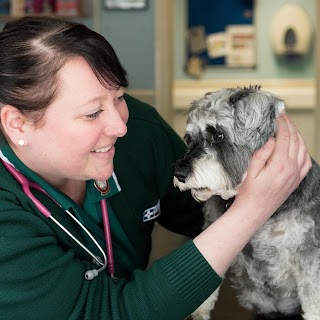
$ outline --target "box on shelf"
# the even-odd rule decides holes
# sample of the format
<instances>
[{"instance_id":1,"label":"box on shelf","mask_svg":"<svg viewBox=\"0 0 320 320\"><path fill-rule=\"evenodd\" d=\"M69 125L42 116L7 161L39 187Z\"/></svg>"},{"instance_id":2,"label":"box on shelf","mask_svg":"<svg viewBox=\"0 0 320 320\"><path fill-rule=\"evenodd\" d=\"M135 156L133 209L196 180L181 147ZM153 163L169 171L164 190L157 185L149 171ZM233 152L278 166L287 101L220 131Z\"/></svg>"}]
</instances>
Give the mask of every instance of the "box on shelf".
<instances>
[{"instance_id":1,"label":"box on shelf","mask_svg":"<svg viewBox=\"0 0 320 320\"><path fill-rule=\"evenodd\" d=\"M34 14L53 14L65 16L76 16L80 14L80 6L81 0L12 0L2 1L0 0L0 14L9 14L15 16L20 16Z\"/></svg>"}]
</instances>

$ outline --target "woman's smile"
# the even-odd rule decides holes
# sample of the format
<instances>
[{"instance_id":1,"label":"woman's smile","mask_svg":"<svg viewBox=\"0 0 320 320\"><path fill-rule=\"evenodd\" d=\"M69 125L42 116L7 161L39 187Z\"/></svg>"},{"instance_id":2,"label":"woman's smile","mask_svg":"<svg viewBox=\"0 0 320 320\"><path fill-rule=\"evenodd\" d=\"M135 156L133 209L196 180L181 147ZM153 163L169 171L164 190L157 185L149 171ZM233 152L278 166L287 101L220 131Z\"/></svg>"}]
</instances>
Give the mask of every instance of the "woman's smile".
<instances>
[{"instance_id":1,"label":"woman's smile","mask_svg":"<svg viewBox=\"0 0 320 320\"><path fill-rule=\"evenodd\" d=\"M110 160L113 162L113 158L115 153L115 149L114 144L112 144L102 148L96 149L90 152L91 155L96 159Z\"/></svg>"},{"instance_id":2,"label":"woman's smile","mask_svg":"<svg viewBox=\"0 0 320 320\"><path fill-rule=\"evenodd\" d=\"M108 152L113 146L113 144L110 145L99 149L98 149L91 151L97 153L101 153Z\"/></svg>"}]
</instances>

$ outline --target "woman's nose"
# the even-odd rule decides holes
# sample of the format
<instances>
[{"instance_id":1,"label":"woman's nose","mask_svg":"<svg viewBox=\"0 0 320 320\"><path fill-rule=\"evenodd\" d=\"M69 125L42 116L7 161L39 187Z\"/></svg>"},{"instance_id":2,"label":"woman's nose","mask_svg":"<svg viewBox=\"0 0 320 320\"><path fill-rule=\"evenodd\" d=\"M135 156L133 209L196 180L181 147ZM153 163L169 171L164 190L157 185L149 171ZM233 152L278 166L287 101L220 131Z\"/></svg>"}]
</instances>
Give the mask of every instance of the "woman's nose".
<instances>
[{"instance_id":1,"label":"woman's nose","mask_svg":"<svg viewBox=\"0 0 320 320\"><path fill-rule=\"evenodd\" d=\"M126 121L127 123L127 117L126 117L120 112L115 108L112 108L106 115L105 127L104 131L107 136L123 137L126 134L127 130Z\"/></svg>"}]
</instances>

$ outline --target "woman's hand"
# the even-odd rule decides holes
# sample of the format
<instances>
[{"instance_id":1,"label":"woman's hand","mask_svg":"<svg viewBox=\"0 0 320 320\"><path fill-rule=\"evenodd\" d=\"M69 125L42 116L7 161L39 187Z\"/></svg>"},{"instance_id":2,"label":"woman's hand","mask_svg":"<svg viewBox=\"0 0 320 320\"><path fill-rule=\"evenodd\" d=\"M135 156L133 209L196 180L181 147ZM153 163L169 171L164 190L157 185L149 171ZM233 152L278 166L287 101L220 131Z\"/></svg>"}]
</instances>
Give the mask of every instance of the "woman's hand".
<instances>
[{"instance_id":1,"label":"woman's hand","mask_svg":"<svg viewBox=\"0 0 320 320\"><path fill-rule=\"evenodd\" d=\"M248 170L247 176L239 190L239 193L236 198L236 202L244 201L248 206L251 202L253 206L262 207L265 215L271 215L282 205L289 196L298 186L307 174L312 165L311 160L304 142L298 130L285 113L277 119L278 129L275 139L270 139L262 148L255 152Z\"/></svg>"}]
</instances>

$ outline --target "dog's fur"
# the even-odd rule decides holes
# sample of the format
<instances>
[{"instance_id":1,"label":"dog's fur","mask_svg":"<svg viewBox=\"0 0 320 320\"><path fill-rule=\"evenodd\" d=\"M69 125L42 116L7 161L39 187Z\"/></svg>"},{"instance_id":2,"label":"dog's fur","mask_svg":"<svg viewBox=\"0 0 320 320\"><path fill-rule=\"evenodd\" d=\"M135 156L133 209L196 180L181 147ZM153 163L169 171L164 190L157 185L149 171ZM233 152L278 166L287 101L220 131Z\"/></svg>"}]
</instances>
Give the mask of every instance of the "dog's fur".
<instances>
[{"instance_id":1,"label":"dog's fur","mask_svg":"<svg viewBox=\"0 0 320 320\"><path fill-rule=\"evenodd\" d=\"M320 168L313 160L313 166L298 188L253 237L231 266L230 273L233 286L237 289L239 301L243 306L271 319L279 315L284 316L300 314L307 320L320 320ZM259 85L241 88L228 88L206 94L203 98L193 102L190 109L187 123L185 139L188 149L184 157L177 161L174 180L174 184L182 190L190 189L194 198L204 202L205 222L204 229L208 226L226 211L244 178L253 153L263 145L276 131L276 119L285 109L284 101L271 93L261 90ZM192 314L194 319L209 319L211 310L218 296L217 290L211 297Z\"/></svg>"}]
</instances>

